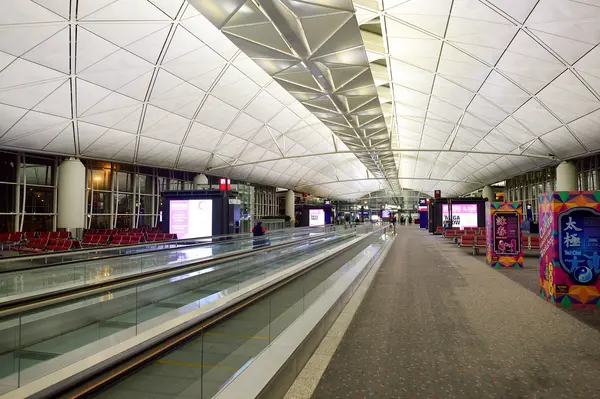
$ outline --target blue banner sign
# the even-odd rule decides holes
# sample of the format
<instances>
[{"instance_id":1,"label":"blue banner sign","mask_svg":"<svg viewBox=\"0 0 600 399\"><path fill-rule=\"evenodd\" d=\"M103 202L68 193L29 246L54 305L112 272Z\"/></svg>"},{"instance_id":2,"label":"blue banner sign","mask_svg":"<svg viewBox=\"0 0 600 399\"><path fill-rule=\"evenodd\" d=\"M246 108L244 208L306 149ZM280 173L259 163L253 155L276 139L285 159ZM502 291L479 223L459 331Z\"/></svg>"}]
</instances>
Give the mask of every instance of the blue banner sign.
<instances>
[{"instance_id":1,"label":"blue banner sign","mask_svg":"<svg viewBox=\"0 0 600 399\"><path fill-rule=\"evenodd\" d=\"M593 209L581 207L576 207L558 215L558 248L559 262L562 268L579 284L589 284L595 280L600 272L600 213Z\"/></svg>"}]
</instances>

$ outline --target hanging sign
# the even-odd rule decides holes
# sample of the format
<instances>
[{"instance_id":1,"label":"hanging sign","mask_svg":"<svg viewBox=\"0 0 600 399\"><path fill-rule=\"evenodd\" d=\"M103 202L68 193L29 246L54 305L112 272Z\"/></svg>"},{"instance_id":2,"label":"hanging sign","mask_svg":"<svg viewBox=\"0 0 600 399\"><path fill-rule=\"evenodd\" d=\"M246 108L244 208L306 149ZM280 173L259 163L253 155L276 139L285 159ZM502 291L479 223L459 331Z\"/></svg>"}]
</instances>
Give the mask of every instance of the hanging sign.
<instances>
[{"instance_id":1,"label":"hanging sign","mask_svg":"<svg viewBox=\"0 0 600 399\"><path fill-rule=\"evenodd\" d=\"M220 178L220 182L219 187L221 191L226 191L231 190L231 186L230 179L226 178Z\"/></svg>"}]
</instances>

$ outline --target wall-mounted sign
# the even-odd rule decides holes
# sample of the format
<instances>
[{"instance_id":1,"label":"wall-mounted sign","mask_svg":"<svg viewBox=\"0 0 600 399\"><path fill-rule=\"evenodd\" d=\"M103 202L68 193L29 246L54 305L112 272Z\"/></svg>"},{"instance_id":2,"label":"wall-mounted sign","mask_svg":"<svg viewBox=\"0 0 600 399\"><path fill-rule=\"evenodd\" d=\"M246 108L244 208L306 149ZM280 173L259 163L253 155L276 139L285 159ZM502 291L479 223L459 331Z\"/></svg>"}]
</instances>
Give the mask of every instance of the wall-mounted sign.
<instances>
[{"instance_id":1,"label":"wall-mounted sign","mask_svg":"<svg viewBox=\"0 0 600 399\"><path fill-rule=\"evenodd\" d=\"M429 199L425 198L419 198L418 201L418 210L421 211L425 211L428 209Z\"/></svg>"},{"instance_id":2,"label":"wall-mounted sign","mask_svg":"<svg viewBox=\"0 0 600 399\"><path fill-rule=\"evenodd\" d=\"M241 199L233 198L231 198L228 200L230 205L241 205Z\"/></svg>"},{"instance_id":3,"label":"wall-mounted sign","mask_svg":"<svg viewBox=\"0 0 600 399\"><path fill-rule=\"evenodd\" d=\"M496 212L493 216L493 225L492 230L493 236L494 252L498 255L517 255L520 251L520 231L519 214L516 212Z\"/></svg>"},{"instance_id":4,"label":"wall-mounted sign","mask_svg":"<svg viewBox=\"0 0 600 399\"><path fill-rule=\"evenodd\" d=\"M434 190L434 198L441 198L441 190Z\"/></svg>"}]
</instances>

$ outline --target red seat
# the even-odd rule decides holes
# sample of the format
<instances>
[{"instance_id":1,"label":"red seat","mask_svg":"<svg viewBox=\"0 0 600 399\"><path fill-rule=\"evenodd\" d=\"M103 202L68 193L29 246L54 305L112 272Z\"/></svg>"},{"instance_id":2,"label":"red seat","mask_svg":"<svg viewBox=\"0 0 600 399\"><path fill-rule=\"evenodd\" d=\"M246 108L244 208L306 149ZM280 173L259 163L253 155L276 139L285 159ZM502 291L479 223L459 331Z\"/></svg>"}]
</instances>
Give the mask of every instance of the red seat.
<instances>
[{"instance_id":1,"label":"red seat","mask_svg":"<svg viewBox=\"0 0 600 399\"><path fill-rule=\"evenodd\" d=\"M443 234L444 230L445 229L441 226L438 226L436 230L435 234Z\"/></svg>"},{"instance_id":2,"label":"red seat","mask_svg":"<svg viewBox=\"0 0 600 399\"><path fill-rule=\"evenodd\" d=\"M85 234L81 243L82 247L84 247L89 246L94 236L93 234Z\"/></svg>"},{"instance_id":3,"label":"red seat","mask_svg":"<svg viewBox=\"0 0 600 399\"><path fill-rule=\"evenodd\" d=\"M50 238L50 236L51 232L39 232L38 235L38 237L43 238Z\"/></svg>"},{"instance_id":4,"label":"red seat","mask_svg":"<svg viewBox=\"0 0 600 399\"><path fill-rule=\"evenodd\" d=\"M50 251L56 252L57 251L63 251L65 246L65 241L69 241L68 240L62 239L50 239L48 243L47 250Z\"/></svg>"},{"instance_id":5,"label":"red seat","mask_svg":"<svg viewBox=\"0 0 600 399\"><path fill-rule=\"evenodd\" d=\"M527 236L522 236L521 239L521 244L522 248L527 249L529 249L529 237Z\"/></svg>"},{"instance_id":6,"label":"red seat","mask_svg":"<svg viewBox=\"0 0 600 399\"><path fill-rule=\"evenodd\" d=\"M155 233L148 233L146 240L149 242L152 242L157 241L157 234Z\"/></svg>"},{"instance_id":7,"label":"red seat","mask_svg":"<svg viewBox=\"0 0 600 399\"><path fill-rule=\"evenodd\" d=\"M136 236L131 236L129 237L130 239L129 243L132 244L138 244L142 241L143 237L143 235L134 235Z\"/></svg>"},{"instance_id":8,"label":"red seat","mask_svg":"<svg viewBox=\"0 0 600 399\"><path fill-rule=\"evenodd\" d=\"M28 239L35 238L36 236L36 232L25 232L23 233L23 237L26 241Z\"/></svg>"},{"instance_id":9,"label":"red seat","mask_svg":"<svg viewBox=\"0 0 600 399\"><path fill-rule=\"evenodd\" d=\"M530 237L530 243L529 248L532 249L539 249L540 247L540 240L538 235L533 235L531 236Z\"/></svg>"},{"instance_id":10,"label":"red seat","mask_svg":"<svg viewBox=\"0 0 600 399\"><path fill-rule=\"evenodd\" d=\"M48 244L49 238L32 238L27 240L24 247L16 248L14 250L19 252L28 253L35 253L44 252Z\"/></svg>"},{"instance_id":11,"label":"red seat","mask_svg":"<svg viewBox=\"0 0 600 399\"><path fill-rule=\"evenodd\" d=\"M456 235L456 230L452 229L449 229L444 232L444 238L449 239L453 239Z\"/></svg>"},{"instance_id":12,"label":"red seat","mask_svg":"<svg viewBox=\"0 0 600 399\"><path fill-rule=\"evenodd\" d=\"M475 236L473 235L465 235L459 238L459 246L462 247L474 247L475 243Z\"/></svg>"}]
</instances>

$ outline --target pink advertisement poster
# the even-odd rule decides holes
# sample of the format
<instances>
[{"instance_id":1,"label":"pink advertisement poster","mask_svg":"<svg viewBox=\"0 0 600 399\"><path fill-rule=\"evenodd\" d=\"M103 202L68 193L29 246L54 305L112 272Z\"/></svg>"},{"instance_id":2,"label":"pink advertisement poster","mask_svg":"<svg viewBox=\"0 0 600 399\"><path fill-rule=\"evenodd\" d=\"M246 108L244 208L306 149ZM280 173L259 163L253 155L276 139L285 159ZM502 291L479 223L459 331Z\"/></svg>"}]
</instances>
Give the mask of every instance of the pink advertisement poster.
<instances>
[{"instance_id":1,"label":"pink advertisement poster","mask_svg":"<svg viewBox=\"0 0 600 399\"><path fill-rule=\"evenodd\" d=\"M207 237L212 235L212 200L171 200L169 211L169 233L176 234L178 238L188 238Z\"/></svg>"},{"instance_id":2,"label":"pink advertisement poster","mask_svg":"<svg viewBox=\"0 0 600 399\"><path fill-rule=\"evenodd\" d=\"M478 227L478 208L477 204L452 204L452 227L458 227L462 229L466 227ZM447 220L449 216L448 213L448 204L442 204L442 215L443 221Z\"/></svg>"}]
</instances>

